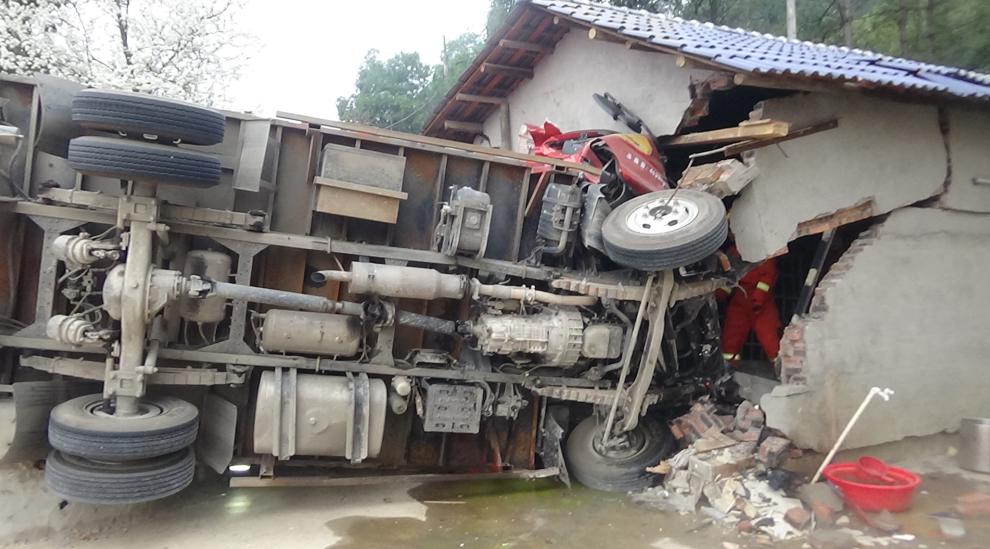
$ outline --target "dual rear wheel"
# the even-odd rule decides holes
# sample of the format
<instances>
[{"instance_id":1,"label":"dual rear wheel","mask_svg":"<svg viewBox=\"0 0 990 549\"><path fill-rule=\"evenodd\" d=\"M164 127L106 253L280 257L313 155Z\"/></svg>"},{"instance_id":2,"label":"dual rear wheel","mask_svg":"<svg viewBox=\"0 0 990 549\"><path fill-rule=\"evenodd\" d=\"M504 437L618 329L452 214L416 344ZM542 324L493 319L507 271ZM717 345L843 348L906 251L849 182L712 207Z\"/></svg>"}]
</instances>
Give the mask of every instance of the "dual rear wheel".
<instances>
[{"instance_id":1,"label":"dual rear wheel","mask_svg":"<svg viewBox=\"0 0 990 549\"><path fill-rule=\"evenodd\" d=\"M111 504L137 503L166 497L183 489L192 481L195 464L192 447L198 431L198 410L194 405L174 397L146 397L140 401L136 415L116 416L100 394L80 397L61 403L53 409L49 419L49 442L54 449L47 460L45 477L51 490L68 500L88 503Z\"/></svg>"},{"instance_id":2,"label":"dual rear wheel","mask_svg":"<svg viewBox=\"0 0 990 549\"><path fill-rule=\"evenodd\" d=\"M129 504L159 499L176 493L190 484L195 473L195 459L192 447L197 435L199 418L195 405L174 397L143 397L135 414L121 415L100 395L88 395L61 403L52 410L49 420L49 442L54 449L47 459L45 478L51 490L66 500L100 504ZM207 146L219 144L224 138L225 117L221 113L189 103L135 93L103 90L82 90L72 101L72 119L87 129L114 132L117 136L83 136L70 141L68 155L69 165L82 174L159 184L176 184L197 187L210 187L220 182L222 164L216 155L180 146L184 144Z\"/></svg>"}]
</instances>

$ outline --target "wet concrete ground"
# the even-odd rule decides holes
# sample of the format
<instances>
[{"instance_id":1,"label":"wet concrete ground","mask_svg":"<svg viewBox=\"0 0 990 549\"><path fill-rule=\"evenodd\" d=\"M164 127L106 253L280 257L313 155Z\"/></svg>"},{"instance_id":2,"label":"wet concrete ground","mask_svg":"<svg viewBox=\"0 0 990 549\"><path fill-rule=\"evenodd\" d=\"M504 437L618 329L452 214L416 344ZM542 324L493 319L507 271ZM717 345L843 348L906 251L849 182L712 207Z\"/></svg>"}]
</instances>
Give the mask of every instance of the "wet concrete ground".
<instances>
[{"instance_id":1,"label":"wet concrete ground","mask_svg":"<svg viewBox=\"0 0 990 549\"><path fill-rule=\"evenodd\" d=\"M555 481L501 481L337 488L231 489L215 478L202 479L186 492L163 501L123 508L70 504L60 509L59 500L46 491L40 472L25 467L0 471L0 544L22 547L143 548L215 547L220 548L481 548L598 547L695 549L720 548L725 541L744 547L760 547L754 538L717 525L706 525L702 517L667 514L635 505L625 496L564 487ZM990 520L965 520L966 539L958 541L944 541L931 514L949 510L959 494L978 489L990 492L990 476L959 472L948 455L915 460L913 466L927 475L911 511L896 515L906 531L918 539L895 547L990 548ZM774 547L800 548L804 541L791 541ZM853 517L852 528L864 529Z\"/></svg>"}]
</instances>

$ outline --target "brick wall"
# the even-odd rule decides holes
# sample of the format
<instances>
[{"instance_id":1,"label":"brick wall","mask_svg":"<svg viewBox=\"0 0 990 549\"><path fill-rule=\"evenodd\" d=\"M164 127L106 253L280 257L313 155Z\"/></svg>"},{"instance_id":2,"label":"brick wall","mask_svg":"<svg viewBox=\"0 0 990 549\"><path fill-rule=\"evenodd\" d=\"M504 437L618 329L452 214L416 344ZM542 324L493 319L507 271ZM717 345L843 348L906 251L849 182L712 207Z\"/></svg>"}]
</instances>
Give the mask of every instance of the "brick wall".
<instances>
[{"instance_id":1,"label":"brick wall","mask_svg":"<svg viewBox=\"0 0 990 549\"><path fill-rule=\"evenodd\" d=\"M830 289L840 284L844 276L852 266L858 254L876 241L879 227L875 226L863 232L831 267L815 289L809 313L796 318L784 328L779 355L781 362L781 383L786 384L805 384L804 364L806 355L804 332L808 323L821 319L829 311L826 296Z\"/></svg>"}]
</instances>

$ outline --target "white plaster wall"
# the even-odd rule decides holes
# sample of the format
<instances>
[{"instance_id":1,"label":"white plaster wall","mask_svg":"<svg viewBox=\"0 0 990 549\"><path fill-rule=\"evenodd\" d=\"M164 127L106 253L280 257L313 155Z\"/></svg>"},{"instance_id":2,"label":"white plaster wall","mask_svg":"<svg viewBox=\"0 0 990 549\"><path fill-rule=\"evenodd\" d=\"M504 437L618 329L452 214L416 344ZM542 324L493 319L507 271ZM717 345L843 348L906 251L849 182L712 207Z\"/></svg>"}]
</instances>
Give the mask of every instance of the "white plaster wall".
<instances>
[{"instance_id":1,"label":"white plaster wall","mask_svg":"<svg viewBox=\"0 0 990 549\"><path fill-rule=\"evenodd\" d=\"M592 93L609 92L646 121L656 135L673 134L690 102L689 86L692 78L703 80L712 74L708 71L677 68L674 56L654 52L631 50L621 44L588 39L586 29L574 28L557 45L554 52L536 66L533 78L521 85L509 97L513 150L520 150L518 132L524 123L541 124L548 118L564 131L583 129L610 129L618 131L629 131L624 125L611 119L592 99ZM494 147L502 144L498 112L485 121L484 130Z\"/></svg>"},{"instance_id":2,"label":"white plaster wall","mask_svg":"<svg viewBox=\"0 0 990 549\"><path fill-rule=\"evenodd\" d=\"M835 118L839 120L838 128L753 151L752 155L761 175L744 190L731 209L731 224L741 256L748 261L760 261L784 248L801 222L873 199L876 213L881 214L932 196L942 191L946 173L946 154L935 107L901 103L871 98L858 94L825 94L813 93L768 100L763 103L762 117L788 121L794 129Z\"/></svg>"},{"instance_id":3,"label":"white plaster wall","mask_svg":"<svg viewBox=\"0 0 990 549\"><path fill-rule=\"evenodd\" d=\"M940 206L947 208L967 211L990 212L990 184L980 184L972 182L974 178L990 179L990 113L986 109L966 108L951 108L949 112L949 143L952 168L951 182L946 193L940 198Z\"/></svg>"},{"instance_id":4,"label":"white plaster wall","mask_svg":"<svg viewBox=\"0 0 990 549\"><path fill-rule=\"evenodd\" d=\"M987 274L990 270L990 215L958 212L932 208L906 208L895 211L879 228L875 241L856 255L848 271L824 295L827 310L806 321L804 333L806 393L783 396L797 387L782 385L761 400L769 426L783 430L799 447L827 450L872 386L889 387L897 392L889 403L874 402L852 431L844 447L861 447L958 428L961 417L990 416L990 372L987 361L987 326L990 296Z\"/></svg>"}]
</instances>

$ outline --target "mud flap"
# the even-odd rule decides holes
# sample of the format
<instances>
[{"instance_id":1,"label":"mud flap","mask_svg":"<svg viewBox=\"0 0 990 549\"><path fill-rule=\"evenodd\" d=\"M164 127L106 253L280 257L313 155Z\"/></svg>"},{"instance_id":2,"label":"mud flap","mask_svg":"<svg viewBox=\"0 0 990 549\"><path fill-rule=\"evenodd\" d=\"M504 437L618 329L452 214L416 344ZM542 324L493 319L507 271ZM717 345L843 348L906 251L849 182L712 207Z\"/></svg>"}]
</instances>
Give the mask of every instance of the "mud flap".
<instances>
[{"instance_id":1,"label":"mud flap","mask_svg":"<svg viewBox=\"0 0 990 549\"><path fill-rule=\"evenodd\" d=\"M558 471L558 477L566 486L571 487L569 476L563 454L564 429L558 420L556 412L567 409L552 407L545 412L543 428L541 434L540 454L545 468L557 467Z\"/></svg>"},{"instance_id":2,"label":"mud flap","mask_svg":"<svg viewBox=\"0 0 990 549\"><path fill-rule=\"evenodd\" d=\"M206 395L200 416L201 420L200 428L196 445L198 459L219 474L224 474L233 457L237 422L237 406L217 395L211 392Z\"/></svg>"}]
</instances>

